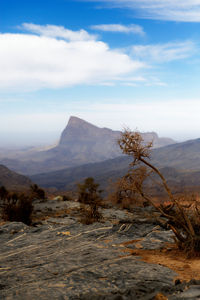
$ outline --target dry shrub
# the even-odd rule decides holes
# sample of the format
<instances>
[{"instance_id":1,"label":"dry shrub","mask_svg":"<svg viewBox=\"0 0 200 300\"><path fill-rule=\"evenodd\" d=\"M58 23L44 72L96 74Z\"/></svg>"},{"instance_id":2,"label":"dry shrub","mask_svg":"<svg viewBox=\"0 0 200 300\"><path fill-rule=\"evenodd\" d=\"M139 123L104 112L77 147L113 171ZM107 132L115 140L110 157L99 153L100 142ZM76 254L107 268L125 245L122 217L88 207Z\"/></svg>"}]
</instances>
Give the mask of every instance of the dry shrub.
<instances>
[{"instance_id":1,"label":"dry shrub","mask_svg":"<svg viewBox=\"0 0 200 300\"><path fill-rule=\"evenodd\" d=\"M4 198L4 201L2 211L2 218L6 221L13 221L22 222L28 225L30 225L32 221L31 216L33 211L33 207L31 198L28 197L23 194L19 195L14 193L15 194L9 194L5 200Z\"/></svg>"},{"instance_id":2,"label":"dry shrub","mask_svg":"<svg viewBox=\"0 0 200 300\"><path fill-rule=\"evenodd\" d=\"M78 199L81 204L81 212L82 216L80 221L85 224L91 224L96 221L98 221L101 219L101 215L99 211L99 208L101 204L102 199L101 196L102 191L100 190L99 189L99 184L95 183L94 179L91 177L87 178L86 178L83 184L78 184Z\"/></svg>"},{"instance_id":3,"label":"dry shrub","mask_svg":"<svg viewBox=\"0 0 200 300\"><path fill-rule=\"evenodd\" d=\"M80 210L81 214L80 222L83 224L88 225L95 223L93 222L99 222L102 217L102 216L98 210L94 209L94 207L88 205L88 206L81 204Z\"/></svg>"},{"instance_id":4,"label":"dry shrub","mask_svg":"<svg viewBox=\"0 0 200 300\"><path fill-rule=\"evenodd\" d=\"M182 197L177 198L173 194L161 172L150 162L150 157L152 142L145 145L142 136L137 132L132 132L129 130L125 130L118 141L118 143L123 153L133 157L133 161L130 165L129 171L122 179L120 194L122 191L121 198L126 197L126 192L134 194L133 201L137 195L160 211L162 215L168 219L169 226L172 230L174 234L174 239L180 250L184 250L189 256L200 256L200 210L199 203L194 196L190 200L188 205L183 204L184 200ZM144 183L146 179L153 178L150 174L155 174L159 180L158 184L163 188L167 195L170 205L169 207L159 206L155 203L153 198L145 192Z\"/></svg>"},{"instance_id":5,"label":"dry shrub","mask_svg":"<svg viewBox=\"0 0 200 300\"><path fill-rule=\"evenodd\" d=\"M145 180L148 175L145 167L141 167L136 170L129 170L129 172L123 177L113 184L114 190L109 194L108 199L110 201L115 205L116 205L121 208L125 208L131 210L133 207L138 206L145 206L147 205L147 201L142 198L137 192L138 186L141 186Z\"/></svg>"},{"instance_id":6,"label":"dry shrub","mask_svg":"<svg viewBox=\"0 0 200 300\"><path fill-rule=\"evenodd\" d=\"M38 185L36 184L34 184L30 186L30 197L32 197L34 199L39 199L44 200L45 198L45 192L42 188L38 187Z\"/></svg>"},{"instance_id":7,"label":"dry shrub","mask_svg":"<svg viewBox=\"0 0 200 300\"><path fill-rule=\"evenodd\" d=\"M7 197L9 193L5 187L3 186L1 186L0 189L0 201L3 202Z\"/></svg>"},{"instance_id":8,"label":"dry shrub","mask_svg":"<svg viewBox=\"0 0 200 300\"><path fill-rule=\"evenodd\" d=\"M185 200L183 195L183 201L181 197L175 201L178 203L174 205L174 208L170 214L171 219L169 221L169 225L175 234L174 239L179 248L187 253L188 257L196 256L200 256L200 203L193 196L191 199L189 204L187 199L187 204L184 204Z\"/></svg>"}]
</instances>

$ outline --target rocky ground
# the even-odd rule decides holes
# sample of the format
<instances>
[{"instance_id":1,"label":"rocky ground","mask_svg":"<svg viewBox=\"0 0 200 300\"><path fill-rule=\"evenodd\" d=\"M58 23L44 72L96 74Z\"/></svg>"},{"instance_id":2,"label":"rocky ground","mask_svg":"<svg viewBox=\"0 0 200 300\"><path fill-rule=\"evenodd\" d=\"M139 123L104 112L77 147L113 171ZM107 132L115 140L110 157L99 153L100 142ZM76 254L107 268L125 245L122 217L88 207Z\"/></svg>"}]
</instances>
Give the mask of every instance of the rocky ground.
<instances>
[{"instance_id":1,"label":"rocky ground","mask_svg":"<svg viewBox=\"0 0 200 300\"><path fill-rule=\"evenodd\" d=\"M35 204L35 226L27 226L22 223L0 223L0 299L30 300L35 299L71 299L100 300L107 299L111 300L130 299L142 299L146 300L155 299L200 299L200 267L199 260L188 260L174 249L171 231L164 228L165 221L150 208L137 208L131 213L125 210L109 209L102 209L103 221L89 225L84 225L79 222L78 203L73 202L51 201ZM191 262L197 267L191 270Z\"/></svg>"}]
</instances>

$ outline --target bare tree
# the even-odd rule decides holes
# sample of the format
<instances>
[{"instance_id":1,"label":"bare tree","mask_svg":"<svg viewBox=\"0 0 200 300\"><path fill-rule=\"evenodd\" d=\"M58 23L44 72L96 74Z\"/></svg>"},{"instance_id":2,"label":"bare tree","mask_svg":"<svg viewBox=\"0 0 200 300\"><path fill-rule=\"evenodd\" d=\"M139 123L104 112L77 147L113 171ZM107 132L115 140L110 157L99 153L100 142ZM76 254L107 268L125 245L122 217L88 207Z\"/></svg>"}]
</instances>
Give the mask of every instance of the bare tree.
<instances>
[{"instance_id":1,"label":"bare tree","mask_svg":"<svg viewBox=\"0 0 200 300\"><path fill-rule=\"evenodd\" d=\"M191 255L200 255L200 213L199 204L196 199L192 199L191 203L187 208L183 207L178 199L175 198L164 177L157 167L151 164L150 159L151 150L152 146L152 142L145 144L143 139L139 132L132 132L126 128L122 134L118 141L118 143L123 153L133 157L133 161L131 163L129 172L124 176L122 181L123 183L122 190L131 190L136 195L138 195L157 209L168 219L170 227L174 233L174 239L180 249L184 250ZM157 175L163 188L166 192L171 203L174 208L173 213L165 210L163 206L159 206L155 204L153 198L144 192L144 182L146 178L149 178L152 173Z\"/></svg>"}]
</instances>

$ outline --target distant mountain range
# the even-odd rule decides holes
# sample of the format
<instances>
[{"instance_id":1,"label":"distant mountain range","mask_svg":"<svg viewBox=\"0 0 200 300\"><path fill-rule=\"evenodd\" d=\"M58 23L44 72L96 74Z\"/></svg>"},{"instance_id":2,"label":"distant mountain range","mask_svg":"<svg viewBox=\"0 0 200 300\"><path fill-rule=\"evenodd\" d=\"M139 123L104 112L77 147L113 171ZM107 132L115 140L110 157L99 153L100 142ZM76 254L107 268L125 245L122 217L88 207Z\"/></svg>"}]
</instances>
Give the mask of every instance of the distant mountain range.
<instances>
[{"instance_id":1,"label":"distant mountain range","mask_svg":"<svg viewBox=\"0 0 200 300\"><path fill-rule=\"evenodd\" d=\"M94 177L101 185L105 189L108 185L108 181L113 181L122 176L127 172L131 158L126 156L122 156L119 148L117 144L117 140L120 136L121 131L116 131L106 128L100 128L76 117L70 117L68 124L62 133L59 143L54 147L40 151L32 149L24 150L13 155L12 152L8 152L8 157L2 158L2 150L0 153L0 163L19 173L28 174L31 180L43 187L54 187L64 190L74 188L77 183L82 181L87 177ZM153 164L162 170L168 181L180 187L193 186L199 186L200 170L200 139L192 140L181 143L175 143L172 139L166 138L159 138L157 134L153 132L141 133L145 142L153 140L154 144L152 151L151 160ZM30 185L30 180L9 170L2 165L0 168L0 184L10 186L19 186Z\"/></svg>"},{"instance_id":2,"label":"distant mountain range","mask_svg":"<svg viewBox=\"0 0 200 300\"><path fill-rule=\"evenodd\" d=\"M50 149L41 151L23 151L17 155L13 155L9 153L9 155L3 157L2 152L0 158L0 163L5 165L11 169L23 174L29 175L58 170L65 168L79 166L88 163L93 163L115 158L122 154L117 144L117 140L120 136L120 131L116 131L106 128L100 128L79 118L71 116L66 127L62 133L58 145ZM153 141L154 148L162 147L171 144L175 143L175 141L169 138L161 138L154 132L150 132L146 133L141 133L145 142Z\"/></svg>"},{"instance_id":3,"label":"distant mountain range","mask_svg":"<svg viewBox=\"0 0 200 300\"><path fill-rule=\"evenodd\" d=\"M25 189L28 189L32 183L30 179L25 176L19 174L10 170L6 167L2 165L0 165L0 186L4 186L5 187L9 190L21 191Z\"/></svg>"},{"instance_id":4,"label":"distant mountain range","mask_svg":"<svg viewBox=\"0 0 200 300\"><path fill-rule=\"evenodd\" d=\"M151 162L161 170L171 184L176 185L182 188L192 186L200 186L200 139L196 139L181 143L170 145L152 150L152 155ZM110 180L114 181L118 178L122 176L127 172L129 164L131 161L131 157L125 156L121 156L116 158L97 163L87 164L80 166L65 169L54 172L39 174L29 177L35 182L44 187L55 187L59 189L67 189L74 188L77 182L81 182L87 177L93 177L101 184L102 188L106 188Z\"/></svg>"}]
</instances>

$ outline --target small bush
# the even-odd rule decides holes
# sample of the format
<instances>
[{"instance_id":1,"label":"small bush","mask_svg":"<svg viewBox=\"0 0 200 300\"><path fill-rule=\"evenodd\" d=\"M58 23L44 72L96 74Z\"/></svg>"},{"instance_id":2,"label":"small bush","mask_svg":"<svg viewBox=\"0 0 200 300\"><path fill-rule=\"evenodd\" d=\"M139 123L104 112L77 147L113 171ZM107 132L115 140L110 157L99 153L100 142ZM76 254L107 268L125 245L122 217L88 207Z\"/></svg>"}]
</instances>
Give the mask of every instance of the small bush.
<instances>
[{"instance_id":1,"label":"small bush","mask_svg":"<svg viewBox=\"0 0 200 300\"><path fill-rule=\"evenodd\" d=\"M99 221L101 217L99 210L98 210L102 200L101 195L102 191L98 189L99 185L99 184L95 183L93 178L89 177L90 178L86 178L83 184L78 184L78 201L82 203L81 207L82 215L81 222L85 224L90 224L96 221Z\"/></svg>"},{"instance_id":2,"label":"small bush","mask_svg":"<svg viewBox=\"0 0 200 300\"><path fill-rule=\"evenodd\" d=\"M31 194L31 196L34 200L34 198L44 200L45 198L45 191L43 189L39 188L37 184L34 184L30 186Z\"/></svg>"},{"instance_id":3,"label":"small bush","mask_svg":"<svg viewBox=\"0 0 200 300\"><path fill-rule=\"evenodd\" d=\"M7 189L3 186L1 186L0 189L0 198L1 202L5 200L9 193L8 193Z\"/></svg>"},{"instance_id":4,"label":"small bush","mask_svg":"<svg viewBox=\"0 0 200 300\"><path fill-rule=\"evenodd\" d=\"M32 200L28 197L22 194L20 195L15 194L11 194L7 196L7 197L4 201L2 213L2 218L6 221L13 221L22 222L28 225L30 225L32 221L31 217L33 209Z\"/></svg>"},{"instance_id":5,"label":"small bush","mask_svg":"<svg viewBox=\"0 0 200 300\"><path fill-rule=\"evenodd\" d=\"M80 207L81 215L80 222L83 224L88 225L92 224L97 221L99 221L102 217L102 216L98 210L94 210L93 207L84 205L85 204L81 204L81 209Z\"/></svg>"},{"instance_id":6,"label":"small bush","mask_svg":"<svg viewBox=\"0 0 200 300\"><path fill-rule=\"evenodd\" d=\"M112 189L108 196L108 201L120 208L130 210L136 206L144 206L145 202L142 198L137 192L133 184L133 180L132 175L133 174L129 173L124 176L124 177L119 179L114 183L112 183ZM141 175L145 171L141 169L140 179L141 181ZM134 177L136 181L136 174L138 177L138 171L134 176Z\"/></svg>"}]
</instances>

